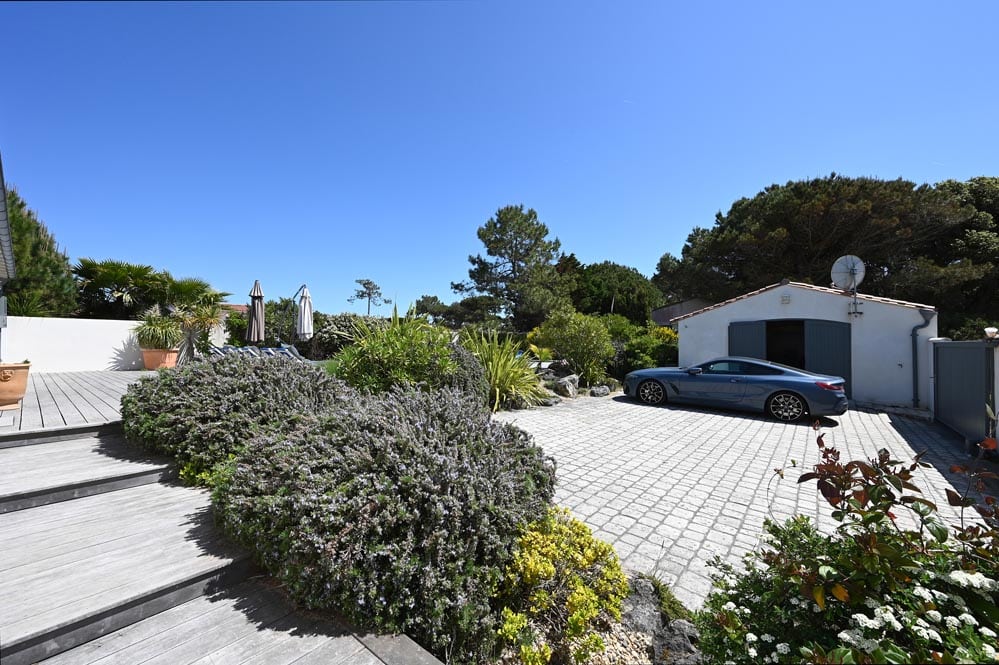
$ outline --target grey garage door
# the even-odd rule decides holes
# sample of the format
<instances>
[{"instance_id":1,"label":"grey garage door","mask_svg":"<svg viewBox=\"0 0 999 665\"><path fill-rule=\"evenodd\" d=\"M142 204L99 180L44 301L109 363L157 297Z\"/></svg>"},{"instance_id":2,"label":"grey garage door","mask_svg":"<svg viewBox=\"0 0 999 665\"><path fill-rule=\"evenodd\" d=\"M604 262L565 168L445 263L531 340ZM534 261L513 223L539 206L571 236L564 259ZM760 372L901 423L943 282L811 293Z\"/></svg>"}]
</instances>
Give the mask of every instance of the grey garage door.
<instances>
[{"instance_id":1,"label":"grey garage door","mask_svg":"<svg viewBox=\"0 0 999 665\"><path fill-rule=\"evenodd\" d=\"M841 376L846 380L845 391L849 397L852 393L852 383L851 326L847 323L819 320L805 320L804 325L805 359L805 369L813 372Z\"/></svg>"},{"instance_id":2,"label":"grey garage door","mask_svg":"<svg viewBox=\"0 0 999 665\"><path fill-rule=\"evenodd\" d=\"M798 320L802 323L799 342L803 351L804 363L803 369L819 373L841 376L846 380L846 390L848 397L851 393L851 369L852 365L850 324L832 321L806 319ZM767 356L768 341L767 321L742 321L730 323L728 345L730 355L776 360ZM782 326L786 336L787 326ZM785 324L790 320L779 320Z\"/></svg>"},{"instance_id":3,"label":"grey garage door","mask_svg":"<svg viewBox=\"0 0 999 665\"><path fill-rule=\"evenodd\" d=\"M994 380L994 346L984 342L967 341L963 342L938 342L934 344L934 418L970 441L979 442L987 435L989 420L986 414L986 403L995 408L993 390Z\"/></svg>"}]
</instances>

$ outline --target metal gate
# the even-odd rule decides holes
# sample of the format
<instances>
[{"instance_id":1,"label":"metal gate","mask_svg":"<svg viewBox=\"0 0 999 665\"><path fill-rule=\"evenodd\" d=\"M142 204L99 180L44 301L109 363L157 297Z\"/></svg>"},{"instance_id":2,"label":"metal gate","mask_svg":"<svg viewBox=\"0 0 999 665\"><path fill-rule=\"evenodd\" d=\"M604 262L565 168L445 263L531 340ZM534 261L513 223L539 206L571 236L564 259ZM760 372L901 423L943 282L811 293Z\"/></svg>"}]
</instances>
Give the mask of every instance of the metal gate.
<instances>
[{"instance_id":1,"label":"metal gate","mask_svg":"<svg viewBox=\"0 0 999 665\"><path fill-rule=\"evenodd\" d=\"M843 377L846 381L846 390L848 397L852 392L852 358L851 325L847 323L833 321L805 319L803 328L805 359L805 369L809 371ZM728 349L730 355L767 359L767 321L741 321L729 323Z\"/></svg>"},{"instance_id":2,"label":"metal gate","mask_svg":"<svg viewBox=\"0 0 999 665\"><path fill-rule=\"evenodd\" d=\"M934 378L934 416L936 420L948 426L969 441L978 443L988 435L990 424L986 410L986 404L995 409L995 375L994 345L986 342L976 341L961 342L936 342L933 346Z\"/></svg>"}]
</instances>

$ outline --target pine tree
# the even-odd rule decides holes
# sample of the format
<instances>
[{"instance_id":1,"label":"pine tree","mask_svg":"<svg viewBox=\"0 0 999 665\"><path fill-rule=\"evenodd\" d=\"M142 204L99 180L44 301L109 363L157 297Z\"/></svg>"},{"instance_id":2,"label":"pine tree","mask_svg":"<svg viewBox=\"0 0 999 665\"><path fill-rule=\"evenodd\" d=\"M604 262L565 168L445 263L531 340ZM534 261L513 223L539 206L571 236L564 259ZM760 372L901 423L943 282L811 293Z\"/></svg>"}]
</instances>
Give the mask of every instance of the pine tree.
<instances>
[{"instance_id":1,"label":"pine tree","mask_svg":"<svg viewBox=\"0 0 999 665\"><path fill-rule=\"evenodd\" d=\"M8 299L8 313L12 315L35 316L69 316L76 310L77 288L67 254L59 250L54 237L13 187L6 192L7 209L15 264L15 277L4 286L4 293Z\"/></svg>"}]
</instances>

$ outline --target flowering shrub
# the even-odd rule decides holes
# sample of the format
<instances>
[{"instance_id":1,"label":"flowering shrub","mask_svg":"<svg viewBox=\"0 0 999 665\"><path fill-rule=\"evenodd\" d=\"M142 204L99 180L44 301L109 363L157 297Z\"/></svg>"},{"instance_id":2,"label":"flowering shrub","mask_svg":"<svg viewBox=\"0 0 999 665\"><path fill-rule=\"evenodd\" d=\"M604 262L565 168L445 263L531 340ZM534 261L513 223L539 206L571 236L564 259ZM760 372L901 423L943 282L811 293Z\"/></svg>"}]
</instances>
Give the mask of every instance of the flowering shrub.
<instances>
[{"instance_id":1,"label":"flowering shrub","mask_svg":"<svg viewBox=\"0 0 999 665\"><path fill-rule=\"evenodd\" d=\"M884 449L872 460L841 463L837 449L825 446L820 435L818 442L822 457L813 472L801 475L799 482L817 481L817 488L841 524L835 535L820 534L806 517L796 517L782 524L766 522L767 547L748 556L742 570L716 560L715 587L698 618L703 653L712 661L783 663L967 663L996 661L999 588L996 559L996 502L989 496L978 510L987 520L948 528L938 517L936 505L918 495L912 472L925 464L918 459L907 465L892 459ZM954 467L952 471L968 473L973 484L983 490L982 478L995 476L976 468ZM975 501L950 489L948 499L952 505L971 506ZM903 526L902 513L908 512L910 527Z\"/></svg>"},{"instance_id":2,"label":"flowering shrub","mask_svg":"<svg viewBox=\"0 0 999 665\"><path fill-rule=\"evenodd\" d=\"M543 517L553 495L554 468L526 433L511 425L494 423L480 401L459 392L392 392L362 400L280 436L261 437L249 444L214 493L219 519L227 533L252 550L259 561L287 586L290 593L306 607L339 611L363 626L406 633L448 662L478 662L487 658L495 644L500 618L490 599L524 525Z\"/></svg>"},{"instance_id":3,"label":"flowering shrub","mask_svg":"<svg viewBox=\"0 0 999 665\"><path fill-rule=\"evenodd\" d=\"M567 509L551 508L544 519L529 526L518 542L518 548L504 574L504 587L499 595L509 603L502 610L503 624L498 633L504 640L518 648L521 661L526 665L578 663L586 662L593 653L603 651L605 645L596 630L611 620L620 620L621 601L627 596L629 588L616 554L610 545L594 538L588 527L572 517Z\"/></svg>"},{"instance_id":4,"label":"flowering shrub","mask_svg":"<svg viewBox=\"0 0 999 665\"><path fill-rule=\"evenodd\" d=\"M304 413L319 413L341 402L356 399L356 391L318 368L300 362L278 357L258 358L228 355L190 364L143 378L129 387L122 399L122 418L124 432L128 440L153 451L174 456L181 465L185 480L204 483L209 479L212 467L237 453L246 439L260 433L279 431L292 425Z\"/></svg>"}]
</instances>

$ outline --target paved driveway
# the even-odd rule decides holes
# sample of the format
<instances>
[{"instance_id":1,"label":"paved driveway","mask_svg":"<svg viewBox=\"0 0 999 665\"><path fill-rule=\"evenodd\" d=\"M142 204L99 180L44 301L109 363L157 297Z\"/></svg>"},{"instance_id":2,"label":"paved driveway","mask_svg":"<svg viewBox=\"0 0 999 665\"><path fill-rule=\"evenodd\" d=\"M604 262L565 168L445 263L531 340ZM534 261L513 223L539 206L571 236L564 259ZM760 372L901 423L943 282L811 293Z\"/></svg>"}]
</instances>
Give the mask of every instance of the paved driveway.
<instances>
[{"instance_id":1,"label":"paved driveway","mask_svg":"<svg viewBox=\"0 0 999 665\"><path fill-rule=\"evenodd\" d=\"M785 424L748 414L677 407L652 407L618 396L567 400L555 406L496 414L496 419L514 423L534 436L536 442L558 462L556 501L568 507L601 538L613 544L627 569L655 574L672 585L678 597L691 608L700 607L710 588L708 560L717 555L734 562L760 543L763 519L769 515L781 520L798 513L812 517L824 531L836 527L812 482L797 486L797 477L819 460L815 432L809 424ZM916 451L929 450L924 459L934 467L917 470L916 483L940 508L944 517L958 518L947 504L944 489L953 485L962 491L967 485L948 471L950 465L966 461L963 442L943 427L915 419L874 411L851 411L840 417L822 420L826 444L838 446L845 460L869 457L884 446L898 459L908 461ZM774 468L786 468L785 480L775 479Z\"/></svg>"}]
</instances>

